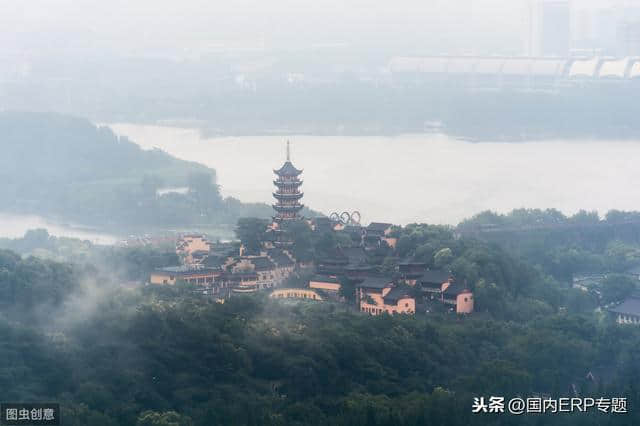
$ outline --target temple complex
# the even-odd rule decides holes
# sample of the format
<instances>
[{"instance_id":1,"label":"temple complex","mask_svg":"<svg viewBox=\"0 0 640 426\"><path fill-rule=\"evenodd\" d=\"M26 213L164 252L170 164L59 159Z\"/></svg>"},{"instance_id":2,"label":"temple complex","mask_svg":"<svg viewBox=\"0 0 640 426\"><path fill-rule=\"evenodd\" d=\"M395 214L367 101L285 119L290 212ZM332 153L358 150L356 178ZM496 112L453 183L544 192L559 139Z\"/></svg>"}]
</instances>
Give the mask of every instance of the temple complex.
<instances>
[{"instance_id":1,"label":"temple complex","mask_svg":"<svg viewBox=\"0 0 640 426\"><path fill-rule=\"evenodd\" d=\"M212 243L202 234L188 234L181 236L176 243L176 252L182 265L157 269L151 275L149 283L159 285L174 285L181 281L195 286L193 291L212 296L221 302L234 295L269 290L273 299L301 299L344 304L355 294L354 309L371 315L428 313L433 310L464 314L472 313L474 309L474 295L464 281L456 281L450 271L429 269L425 258L407 258L399 260L396 246L402 229L390 223L374 222L365 227L360 226L360 212L333 213L328 217L306 219L301 216L303 194L300 189L302 170L296 168L291 161L289 140L287 142L285 163L278 169L273 171L276 175L272 221L259 221L255 231L258 242L248 253L242 242ZM308 244L315 247L306 247L304 241L297 246L295 232L307 233Z\"/></svg>"}]
</instances>

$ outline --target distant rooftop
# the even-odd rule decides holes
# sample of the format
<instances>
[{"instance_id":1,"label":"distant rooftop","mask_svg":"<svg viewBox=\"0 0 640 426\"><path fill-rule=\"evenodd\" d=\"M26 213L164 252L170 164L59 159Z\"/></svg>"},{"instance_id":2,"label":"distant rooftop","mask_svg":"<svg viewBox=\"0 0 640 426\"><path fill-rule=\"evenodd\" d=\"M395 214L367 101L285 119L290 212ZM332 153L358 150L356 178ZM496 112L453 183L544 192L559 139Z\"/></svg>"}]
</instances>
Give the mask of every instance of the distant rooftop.
<instances>
[{"instance_id":1,"label":"distant rooftop","mask_svg":"<svg viewBox=\"0 0 640 426\"><path fill-rule=\"evenodd\" d=\"M179 275L184 275L196 273L212 273L220 270L216 268L202 268L184 265L181 266L176 266L157 268L155 272L161 272L174 274Z\"/></svg>"},{"instance_id":2,"label":"distant rooftop","mask_svg":"<svg viewBox=\"0 0 640 426\"><path fill-rule=\"evenodd\" d=\"M426 270L423 275L419 278L419 282L429 284L441 284L449 280L451 276L450 272L443 270L438 269L436 270Z\"/></svg>"},{"instance_id":3,"label":"distant rooftop","mask_svg":"<svg viewBox=\"0 0 640 426\"><path fill-rule=\"evenodd\" d=\"M397 303L398 300L405 298L411 298L411 296L406 288L397 287L392 289L391 289L383 299L386 304L390 303Z\"/></svg>"},{"instance_id":4,"label":"distant rooftop","mask_svg":"<svg viewBox=\"0 0 640 426\"><path fill-rule=\"evenodd\" d=\"M375 289L383 289L394 281L389 277L367 277L363 282L357 285L357 287L361 287Z\"/></svg>"},{"instance_id":5,"label":"distant rooftop","mask_svg":"<svg viewBox=\"0 0 640 426\"><path fill-rule=\"evenodd\" d=\"M386 223L372 222L367 226L367 230L372 231L384 231L393 226L394 225L390 223Z\"/></svg>"},{"instance_id":6,"label":"distant rooftop","mask_svg":"<svg viewBox=\"0 0 640 426\"><path fill-rule=\"evenodd\" d=\"M327 275L314 275L311 281L329 283L340 284L340 282L337 277L335 277Z\"/></svg>"},{"instance_id":7,"label":"distant rooftop","mask_svg":"<svg viewBox=\"0 0 640 426\"><path fill-rule=\"evenodd\" d=\"M276 265L267 257L266 256L262 256L260 257L250 258L251 263L254 265L256 271L260 271L271 270L275 269Z\"/></svg>"},{"instance_id":8,"label":"distant rooftop","mask_svg":"<svg viewBox=\"0 0 640 426\"><path fill-rule=\"evenodd\" d=\"M271 249L267 251L268 257L278 266L282 267L293 266L295 263L285 252L279 249Z\"/></svg>"},{"instance_id":9,"label":"distant rooftop","mask_svg":"<svg viewBox=\"0 0 640 426\"><path fill-rule=\"evenodd\" d=\"M627 315L640 316L640 297L632 296L624 301L619 305L613 308L609 309L610 312L622 314Z\"/></svg>"},{"instance_id":10,"label":"distant rooftop","mask_svg":"<svg viewBox=\"0 0 640 426\"><path fill-rule=\"evenodd\" d=\"M456 296L463 293L468 292L470 291L466 285L462 283L454 282L448 286L444 292L445 297L446 296Z\"/></svg>"}]
</instances>

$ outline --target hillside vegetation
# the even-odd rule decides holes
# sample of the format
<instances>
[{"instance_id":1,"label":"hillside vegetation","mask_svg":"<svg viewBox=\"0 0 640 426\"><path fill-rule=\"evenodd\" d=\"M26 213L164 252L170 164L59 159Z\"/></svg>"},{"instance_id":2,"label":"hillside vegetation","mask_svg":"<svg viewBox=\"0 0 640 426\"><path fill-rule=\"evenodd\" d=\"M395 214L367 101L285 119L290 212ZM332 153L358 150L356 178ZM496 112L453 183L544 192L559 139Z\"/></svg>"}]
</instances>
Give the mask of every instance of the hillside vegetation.
<instances>
[{"instance_id":1,"label":"hillside vegetation","mask_svg":"<svg viewBox=\"0 0 640 426\"><path fill-rule=\"evenodd\" d=\"M265 204L244 204L231 198L223 199L216 183L216 171L202 165L177 159L159 150L144 150L126 138L116 136L108 127L99 127L83 119L47 113L1 112L0 117L0 143L2 147L0 158L0 195L4 201L2 211L32 213L101 228L175 226L234 224L239 216L269 217L271 208ZM157 190L165 188L188 187L188 193L182 194L174 192L159 196Z\"/></svg>"},{"instance_id":2,"label":"hillside vegetation","mask_svg":"<svg viewBox=\"0 0 640 426\"><path fill-rule=\"evenodd\" d=\"M0 250L0 400L53 400L62 403L66 425L363 425L508 425L512 424L605 425L637 424L640 420L633 407L640 403L637 347L640 342L640 328L620 327L585 303L575 303L580 291L558 282L494 245L455 236L449 228L415 224L400 231L399 253L426 261L431 266L445 265L474 286L477 294L477 313L463 317L448 313L371 317L342 304L272 300L264 294L231 297L224 305L194 294L188 285L146 287L130 283L144 279L143 272L175 261L175 253L141 249L78 247L87 254L71 256L72 264L21 256ZM547 395L570 397L577 391L582 397L628 397L629 414L584 413L519 417L471 413L473 397ZM70 243L40 234L6 243L18 249L32 251L46 246L47 252L63 257ZM321 238L313 244L317 251L333 243ZM382 267L390 260L381 251Z\"/></svg>"}]
</instances>

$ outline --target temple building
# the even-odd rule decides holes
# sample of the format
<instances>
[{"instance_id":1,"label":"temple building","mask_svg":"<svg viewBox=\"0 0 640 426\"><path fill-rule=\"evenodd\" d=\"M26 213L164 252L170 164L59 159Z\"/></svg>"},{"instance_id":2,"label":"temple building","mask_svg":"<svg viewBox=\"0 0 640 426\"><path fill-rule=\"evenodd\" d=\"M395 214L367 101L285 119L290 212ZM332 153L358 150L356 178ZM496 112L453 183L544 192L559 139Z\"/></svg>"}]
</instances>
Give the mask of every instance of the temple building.
<instances>
[{"instance_id":1,"label":"temple building","mask_svg":"<svg viewBox=\"0 0 640 426\"><path fill-rule=\"evenodd\" d=\"M457 282L450 272L441 270L426 270L422 276L416 280L416 283L422 291L426 300L436 300L446 305L450 305L452 310L459 314L471 314L474 310L474 298L473 293L469 288L466 283Z\"/></svg>"},{"instance_id":2,"label":"temple building","mask_svg":"<svg viewBox=\"0 0 640 426\"><path fill-rule=\"evenodd\" d=\"M304 194L299 189L303 182L298 178L302 171L296 168L290 160L290 148L289 141L287 141L287 154L286 161L280 169L273 171L278 177L274 180L274 184L277 188L273 195L277 202L272 206L276 213L273 218L275 223L279 225L285 221L295 220L300 218L299 213L303 206L300 201Z\"/></svg>"},{"instance_id":3,"label":"temple building","mask_svg":"<svg viewBox=\"0 0 640 426\"><path fill-rule=\"evenodd\" d=\"M407 284L411 286L415 286L419 279L424 276L427 270L425 262L412 259L406 259L399 262L397 267L398 277L402 280ZM446 279L442 281L441 282L446 281Z\"/></svg>"},{"instance_id":4,"label":"temple building","mask_svg":"<svg viewBox=\"0 0 640 426\"><path fill-rule=\"evenodd\" d=\"M636 325L640 324L640 294L633 294L618 305L608 310L614 317L615 321L619 324L632 324Z\"/></svg>"},{"instance_id":5,"label":"temple building","mask_svg":"<svg viewBox=\"0 0 640 426\"><path fill-rule=\"evenodd\" d=\"M174 267L169 267L157 268L151 273L149 282L152 284L166 284L173 285L180 281L193 284L202 285L208 285L217 282L222 272L219 268L208 268L185 266L176 266Z\"/></svg>"},{"instance_id":6,"label":"temple building","mask_svg":"<svg viewBox=\"0 0 640 426\"><path fill-rule=\"evenodd\" d=\"M149 283L155 285L174 285L180 282L196 285L196 292L206 295L221 296L226 292L227 286L225 282L222 278L223 272L220 268L210 268L198 266L184 265L183 266L167 267L155 269L150 276Z\"/></svg>"},{"instance_id":7,"label":"temple building","mask_svg":"<svg viewBox=\"0 0 640 426\"><path fill-rule=\"evenodd\" d=\"M397 238L393 232L393 224L387 223L372 222L364 229L363 241L364 247L368 249L374 249L380 246L383 242L391 248L395 249L397 242Z\"/></svg>"},{"instance_id":8,"label":"temple building","mask_svg":"<svg viewBox=\"0 0 640 426\"><path fill-rule=\"evenodd\" d=\"M309 289L295 288L284 288L275 290L270 294L269 298L280 299L284 298L303 299L319 301L324 301L323 297L317 291Z\"/></svg>"},{"instance_id":9,"label":"temple building","mask_svg":"<svg viewBox=\"0 0 640 426\"><path fill-rule=\"evenodd\" d=\"M224 266L225 272L223 278L227 283L228 287L233 289L233 293L251 293L259 290L277 287L284 283L293 272L295 268L295 261L290 255L283 251L278 249L271 249L262 253L258 256L242 256L234 258Z\"/></svg>"},{"instance_id":10,"label":"temple building","mask_svg":"<svg viewBox=\"0 0 640 426\"><path fill-rule=\"evenodd\" d=\"M415 298L410 295L407 289L396 285L391 278L385 277L368 277L362 282L356 285L356 302L360 311L368 313L372 315L380 315L384 313L393 314L414 314L416 310Z\"/></svg>"},{"instance_id":11,"label":"temple building","mask_svg":"<svg viewBox=\"0 0 640 426\"><path fill-rule=\"evenodd\" d=\"M177 239L176 246L176 252L182 260L184 264L191 265L197 265L202 264L205 259L208 255L211 249L211 245L204 235L198 234L186 234Z\"/></svg>"}]
</instances>

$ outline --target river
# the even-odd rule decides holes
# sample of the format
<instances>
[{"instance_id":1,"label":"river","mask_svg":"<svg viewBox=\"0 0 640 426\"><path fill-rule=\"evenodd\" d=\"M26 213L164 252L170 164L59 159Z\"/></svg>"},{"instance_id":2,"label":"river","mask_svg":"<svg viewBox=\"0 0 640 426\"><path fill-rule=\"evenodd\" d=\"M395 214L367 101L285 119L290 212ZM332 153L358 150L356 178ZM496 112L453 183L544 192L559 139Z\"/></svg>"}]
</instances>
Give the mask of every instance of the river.
<instances>
[{"instance_id":1,"label":"river","mask_svg":"<svg viewBox=\"0 0 640 426\"><path fill-rule=\"evenodd\" d=\"M108 245L113 245L120 239L116 236L87 229L69 224L63 224L35 215L21 215L4 213L0 213L0 237L11 238L20 238L24 235L26 231L34 229L46 229L50 235L61 237L77 238L83 240L88 240L95 244Z\"/></svg>"},{"instance_id":2,"label":"river","mask_svg":"<svg viewBox=\"0 0 640 426\"><path fill-rule=\"evenodd\" d=\"M596 210L602 214L611 209L640 210L640 169L640 143L624 141L535 141L524 143L485 142L473 143L442 135L405 135L394 137L312 136L269 136L202 138L197 130L180 128L129 124L111 124L115 132L128 137L146 149L157 147L181 159L199 162L216 169L223 194L247 201L272 202L272 169L280 167L285 158L285 142L290 138L292 161L296 167L304 169L304 204L328 214L334 211L360 211L364 222L385 221L401 224L416 222L452 224L487 209L505 212L515 208L555 208L570 214L582 209Z\"/></svg>"}]
</instances>

